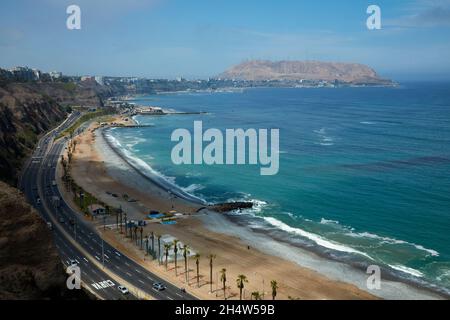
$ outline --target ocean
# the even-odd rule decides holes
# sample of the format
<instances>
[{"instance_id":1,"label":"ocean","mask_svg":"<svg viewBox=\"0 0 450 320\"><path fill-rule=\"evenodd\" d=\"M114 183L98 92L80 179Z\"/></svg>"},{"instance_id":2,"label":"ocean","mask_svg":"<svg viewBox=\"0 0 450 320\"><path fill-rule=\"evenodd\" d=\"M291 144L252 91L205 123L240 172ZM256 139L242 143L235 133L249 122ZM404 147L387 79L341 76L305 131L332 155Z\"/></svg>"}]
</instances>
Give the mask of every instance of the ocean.
<instances>
[{"instance_id":1,"label":"ocean","mask_svg":"<svg viewBox=\"0 0 450 320\"><path fill-rule=\"evenodd\" d=\"M288 240L331 258L362 266L377 264L390 275L450 294L450 83L406 83L394 88L258 88L226 92L171 93L139 97L133 102L182 111L205 111L205 114L158 116L135 116L136 122L150 127L110 129L107 134L118 141L128 156L140 160L142 170L152 170L171 183L191 194L208 202L218 202L244 200L255 202L255 207L251 210L233 213L234 219L245 218L246 222L259 231L278 230ZM176 143L170 140L172 130L184 128L192 132L194 120L202 120L204 128L230 129L241 128L269 129L278 128L280 132L279 173L272 176L261 176L259 165L174 165L171 160L171 150Z\"/></svg>"}]
</instances>

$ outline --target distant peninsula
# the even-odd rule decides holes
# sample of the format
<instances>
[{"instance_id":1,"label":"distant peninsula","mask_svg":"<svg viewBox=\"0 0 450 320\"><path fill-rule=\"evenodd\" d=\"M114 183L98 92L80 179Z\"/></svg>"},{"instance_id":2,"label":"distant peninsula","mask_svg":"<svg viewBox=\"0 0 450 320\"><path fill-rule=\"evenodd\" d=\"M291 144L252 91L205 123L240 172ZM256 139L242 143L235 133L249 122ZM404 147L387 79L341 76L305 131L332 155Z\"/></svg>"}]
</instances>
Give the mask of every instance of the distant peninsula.
<instances>
[{"instance_id":1,"label":"distant peninsula","mask_svg":"<svg viewBox=\"0 0 450 320\"><path fill-rule=\"evenodd\" d=\"M394 83L390 80L381 78L373 69L363 64L353 63L323 62L317 61L279 61L257 60L249 60L241 63L230 68L216 77L223 79L230 79L246 81L310 81L315 82L319 81L332 82L337 82L358 85L391 85Z\"/></svg>"}]
</instances>

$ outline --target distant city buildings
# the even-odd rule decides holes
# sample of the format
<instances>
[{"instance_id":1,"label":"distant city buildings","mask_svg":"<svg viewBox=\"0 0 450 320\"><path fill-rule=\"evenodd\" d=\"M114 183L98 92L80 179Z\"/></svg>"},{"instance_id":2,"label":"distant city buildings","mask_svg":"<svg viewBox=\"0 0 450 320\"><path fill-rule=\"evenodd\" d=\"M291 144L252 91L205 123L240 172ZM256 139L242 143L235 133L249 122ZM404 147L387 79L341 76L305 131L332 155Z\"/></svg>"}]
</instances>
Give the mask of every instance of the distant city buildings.
<instances>
[{"instance_id":1,"label":"distant city buildings","mask_svg":"<svg viewBox=\"0 0 450 320\"><path fill-rule=\"evenodd\" d=\"M54 79L60 79L62 76L62 72L53 71L49 73L51 78Z\"/></svg>"},{"instance_id":2,"label":"distant city buildings","mask_svg":"<svg viewBox=\"0 0 450 320\"><path fill-rule=\"evenodd\" d=\"M31 81L42 81L44 82L51 81L62 78L63 76L61 72L54 71L47 73L41 71L35 68L30 68L26 66L17 66L7 70L5 69L0 69L0 76L10 80L26 82Z\"/></svg>"},{"instance_id":3,"label":"distant city buildings","mask_svg":"<svg viewBox=\"0 0 450 320\"><path fill-rule=\"evenodd\" d=\"M22 79L26 81L40 80L40 71L36 69L32 69L28 67L18 66L10 69L9 68L9 72L11 72L14 78Z\"/></svg>"},{"instance_id":4,"label":"distant city buildings","mask_svg":"<svg viewBox=\"0 0 450 320\"><path fill-rule=\"evenodd\" d=\"M94 78L96 82L100 85L104 85L104 80L103 76L95 76Z\"/></svg>"}]
</instances>

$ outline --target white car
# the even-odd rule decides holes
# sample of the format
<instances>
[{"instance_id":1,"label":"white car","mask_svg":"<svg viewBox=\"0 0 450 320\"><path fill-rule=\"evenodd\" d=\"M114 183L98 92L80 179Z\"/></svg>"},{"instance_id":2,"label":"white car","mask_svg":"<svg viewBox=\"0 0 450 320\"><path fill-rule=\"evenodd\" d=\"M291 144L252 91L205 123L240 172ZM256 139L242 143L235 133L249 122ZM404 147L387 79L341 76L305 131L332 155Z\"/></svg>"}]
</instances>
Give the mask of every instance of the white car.
<instances>
[{"instance_id":1,"label":"white car","mask_svg":"<svg viewBox=\"0 0 450 320\"><path fill-rule=\"evenodd\" d=\"M124 286L118 286L118 290L123 294L124 294L124 295L129 293L129 290Z\"/></svg>"},{"instance_id":2,"label":"white car","mask_svg":"<svg viewBox=\"0 0 450 320\"><path fill-rule=\"evenodd\" d=\"M152 287L153 287L154 290L161 291L165 290L166 287L161 283L154 283Z\"/></svg>"},{"instance_id":3,"label":"white car","mask_svg":"<svg viewBox=\"0 0 450 320\"><path fill-rule=\"evenodd\" d=\"M70 259L70 266L72 266L73 267L78 265L78 262L77 261L72 259L71 261Z\"/></svg>"}]
</instances>

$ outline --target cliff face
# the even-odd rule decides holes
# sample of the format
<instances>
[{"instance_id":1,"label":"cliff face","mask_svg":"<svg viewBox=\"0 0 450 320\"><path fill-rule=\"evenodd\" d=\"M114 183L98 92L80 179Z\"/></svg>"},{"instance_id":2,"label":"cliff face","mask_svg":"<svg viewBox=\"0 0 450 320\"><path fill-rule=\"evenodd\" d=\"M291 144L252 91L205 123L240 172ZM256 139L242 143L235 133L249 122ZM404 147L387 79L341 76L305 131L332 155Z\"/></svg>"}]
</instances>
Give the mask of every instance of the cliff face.
<instances>
[{"instance_id":1,"label":"cliff face","mask_svg":"<svg viewBox=\"0 0 450 320\"><path fill-rule=\"evenodd\" d=\"M102 97L110 95L107 88L100 86L94 82L86 81L82 83L45 83L31 82L27 83L7 82L0 82L0 179L11 184L15 184L17 175L25 159L34 147L39 135L55 126L66 117L65 107L74 105L95 106L102 106Z\"/></svg>"},{"instance_id":2,"label":"cliff face","mask_svg":"<svg viewBox=\"0 0 450 320\"><path fill-rule=\"evenodd\" d=\"M18 190L0 181L0 299L56 299L87 298L86 294L79 290L75 292L69 291L65 285L66 277L49 229L33 208L27 204L23 196Z\"/></svg>"},{"instance_id":3,"label":"cliff face","mask_svg":"<svg viewBox=\"0 0 450 320\"><path fill-rule=\"evenodd\" d=\"M15 84L13 83L0 87L0 179L14 184L18 172L25 158L31 151L37 141L38 135L49 129L65 118L66 113L60 105L48 96L37 91L32 85L24 84Z\"/></svg>"},{"instance_id":4,"label":"cliff face","mask_svg":"<svg viewBox=\"0 0 450 320\"><path fill-rule=\"evenodd\" d=\"M89 80L76 83L72 82L64 83L60 82L50 83L46 82L34 83L30 86L34 90L50 97L59 104L63 106L94 106L99 107L103 105L102 100L103 99L112 95L113 89L108 87L99 85L96 81Z\"/></svg>"},{"instance_id":5,"label":"cliff face","mask_svg":"<svg viewBox=\"0 0 450 320\"><path fill-rule=\"evenodd\" d=\"M386 82L387 80L381 79L374 70L365 65L352 63L342 63L309 61L276 61L276 62L261 60L255 60L242 63L233 67L219 75L220 78L246 80L321 80L333 81L337 80L342 82L359 84L362 83L368 83L373 84Z\"/></svg>"}]
</instances>

